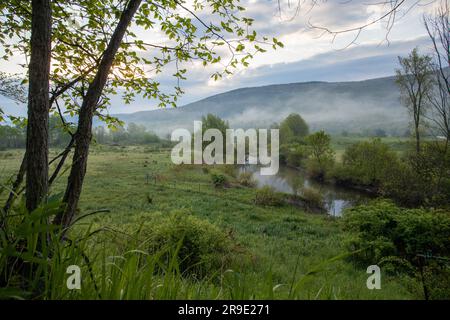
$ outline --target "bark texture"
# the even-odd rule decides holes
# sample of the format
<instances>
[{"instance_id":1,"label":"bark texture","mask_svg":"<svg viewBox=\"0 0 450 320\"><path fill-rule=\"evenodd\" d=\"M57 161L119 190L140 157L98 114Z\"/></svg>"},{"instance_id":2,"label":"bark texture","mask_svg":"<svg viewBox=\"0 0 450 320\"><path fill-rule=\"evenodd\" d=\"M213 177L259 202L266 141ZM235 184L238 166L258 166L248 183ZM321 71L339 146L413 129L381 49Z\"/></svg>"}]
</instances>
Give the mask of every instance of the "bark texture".
<instances>
[{"instance_id":1,"label":"bark texture","mask_svg":"<svg viewBox=\"0 0 450 320\"><path fill-rule=\"evenodd\" d=\"M32 0L32 7L31 53L29 69L28 123L27 128L26 159L26 206L29 211L36 209L46 196L48 191L48 152L49 86L49 79L51 55L51 25L52 21L50 0Z\"/></svg>"}]
</instances>

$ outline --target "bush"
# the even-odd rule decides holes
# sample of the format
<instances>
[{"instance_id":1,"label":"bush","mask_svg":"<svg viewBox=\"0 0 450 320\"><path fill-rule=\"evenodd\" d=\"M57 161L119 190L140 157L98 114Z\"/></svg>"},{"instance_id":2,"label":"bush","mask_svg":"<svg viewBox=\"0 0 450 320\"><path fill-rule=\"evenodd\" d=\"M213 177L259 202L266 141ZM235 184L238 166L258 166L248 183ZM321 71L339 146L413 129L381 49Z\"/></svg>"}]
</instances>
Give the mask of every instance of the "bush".
<instances>
[{"instance_id":1,"label":"bush","mask_svg":"<svg viewBox=\"0 0 450 320\"><path fill-rule=\"evenodd\" d=\"M280 146L280 162L293 167L298 167L302 166L303 162L308 156L308 151L305 146L299 143L292 143L288 144Z\"/></svg>"},{"instance_id":2,"label":"bush","mask_svg":"<svg viewBox=\"0 0 450 320\"><path fill-rule=\"evenodd\" d=\"M166 255L167 263L176 252L180 270L185 275L193 276L199 278L210 276L226 267L231 262L234 248L232 240L223 232L217 227L209 222L185 213L186 212L174 212L157 223L148 224L144 224L143 231L146 237L146 241L148 249L151 253L156 253L169 248ZM178 252L175 248L179 248Z\"/></svg>"},{"instance_id":3,"label":"bush","mask_svg":"<svg viewBox=\"0 0 450 320\"><path fill-rule=\"evenodd\" d=\"M323 195L316 189L306 187L301 189L301 194L308 207L310 208L323 210L325 207L325 203Z\"/></svg>"},{"instance_id":4,"label":"bush","mask_svg":"<svg viewBox=\"0 0 450 320\"><path fill-rule=\"evenodd\" d=\"M221 170L224 174L229 176L235 178L237 174L237 170L235 165L231 165L227 164L229 165L220 165L220 168Z\"/></svg>"},{"instance_id":5,"label":"bush","mask_svg":"<svg viewBox=\"0 0 450 320\"><path fill-rule=\"evenodd\" d=\"M227 183L227 179L225 175L217 173L212 173L211 176L212 181L215 187L224 187Z\"/></svg>"},{"instance_id":6,"label":"bush","mask_svg":"<svg viewBox=\"0 0 450 320\"><path fill-rule=\"evenodd\" d=\"M431 143L423 143L420 154L413 152L406 155L402 163L390 167L387 178L383 181L381 190L383 194L392 198L403 205L410 206L421 206L419 205L450 207L450 152L444 153L445 147L433 142Z\"/></svg>"},{"instance_id":7,"label":"bush","mask_svg":"<svg viewBox=\"0 0 450 320\"><path fill-rule=\"evenodd\" d=\"M383 257L391 255L405 258L410 261L414 260L417 254L431 252L435 255L450 256L450 215L448 212L419 209L406 209L396 206L393 202L385 200L379 200L367 205L357 206L346 210L342 220L346 229L352 232L357 237L352 242L354 246L353 249L367 248L371 247L372 249L363 253L366 257L365 262L370 262L375 263L380 261Z\"/></svg>"},{"instance_id":8,"label":"bush","mask_svg":"<svg viewBox=\"0 0 450 320\"><path fill-rule=\"evenodd\" d=\"M338 183L359 185L371 187L378 189L382 183L386 178L387 173L390 168L398 163L398 159L395 153L389 149L389 147L378 139L373 139L375 140L360 142L352 145L346 149L343 158L342 166L336 169L334 173L334 177Z\"/></svg>"},{"instance_id":9,"label":"bush","mask_svg":"<svg viewBox=\"0 0 450 320\"><path fill-rule=\"evenodd\" d=\"M269 186L264 186L263 188L259 189L256 191L255 202L257 205L274 206L280 206L283 202L282 196L279 193L275 192L273 188Z\"/></svg>"},{"instance_id":10,"label":"bush","mask_svg":"<svg viewBox=\"0 0 450 320\"><path fill-rule=\"evenodd\" d=\"M256 181L253 178L253 174L250 172L241 172L238 177L238 183L243 186L249 187L253 187L256 185Z\"/></svg>"},{"instance_id":11,"label":"bush","mask_svg":"<svg viewBox=\"0 0 450 320\"><path fill-rule=\"evenodd\" d=\"M349 231L351 235L346 243L350 251L362 250L353 256L355 260L365 265L389 263L396 261L403 265L401 270L408 270L405 266L409 266L417 274L420 261L418 255L431 255L445 259L432 260L427 259L425 267L433 271L427 281L434 281L436 277L441 277L443 272L448 274L449 265L445 266L445 261L450 257L450 213L442 211L418 209L406 209L396 206L393 202L385 200L378 200L371 204L354 207L346 210L342 220L345 229ZM436 289L435 297L441 296L444 291L450 298L450 283L448 282Z\"/></svg>"}]
</instances>

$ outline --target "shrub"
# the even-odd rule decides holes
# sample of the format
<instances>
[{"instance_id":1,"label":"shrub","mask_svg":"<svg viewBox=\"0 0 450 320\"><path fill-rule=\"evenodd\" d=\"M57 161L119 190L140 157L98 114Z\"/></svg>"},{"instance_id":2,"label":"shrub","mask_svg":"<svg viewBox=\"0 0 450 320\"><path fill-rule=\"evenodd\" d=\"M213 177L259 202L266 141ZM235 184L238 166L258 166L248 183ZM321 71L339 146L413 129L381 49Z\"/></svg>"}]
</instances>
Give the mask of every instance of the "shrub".
<instances>
[{"instance_id":1,"label":"shrub","mask_svg":"<svg viewBox=\"0 0 450 320\"><path fill-rule=\"evenodd\" d=\"M224 187L227 183L227 179L225 175L217 173L212 173L211 176L212 181L215 187Z\"/></svg>"},{"instance_id":2,"label":"shrub","mask_svg":"<svg viewBox=\"0 0 450 320\"><path fill-rule=\"evenodd\" d=\"M308 207L315 209L319 209L323 210L325 207L325 201L323 195L318 190L313 188L306 187L301 189L301 194Z\"/></svg>"},{"instance_id":3,"label":"shrub","mask_svg":"<svg viewBox=\"0 0 450 320\"><path fill-rule=\"evenodd\" d=\"M210 172L208 167L206 166L202 166L202 172L205 174L209 174L209 172Z\"/></svg>"},{"instance_id":4,"label":"shrub","mask_svg":"<svg viewBox=\"0 0 450 320\"><path fill-rule=\"evenodd\" d=\"M370 247L374 248L364 253L367 258L366 262L378 262L382 258L389 255L393 255L405 258L409 260L414 260L417 254L431 251L436 255L441 255L446 256L450 255L450 216L448 212L419 209L406 209L396 206L393 202L385 200L379 200L367 205L357 206L346 210L342 220L346 228L356 235L356 241L353 241L354 249L359 249L365 247Z\"/></svg>"},{"instance_id":5,"label":"shrub","mask_svg":"<svg viewBox=\"0 0 450 320\"><path fill-rule=\"evenodd\" d=\"M445 147L433 142L431 143L423 143L422 148L420 153L413 152L406 155L402 163L390 167L387 178L383 181L381 190L384 195L394 198L398 202L403 205L410 206L418 206L422 205L433 206L450 206L450 153L448 150L444 155Z\"/></svg>"},{"instance_id":6,"label":"shrub","mask_svg":"<svg viewBox=\"0 0 450 320\"><path fill-rule=\"evenodd\" d=\"M370 141L359 142L348 147L344 152L342 166L335 171L334 176L338 183L353 184L373 187L378 189L385 178L389 169L398 162L396 154L388 148L389 147L378 139Z\"/></svg>"},{"instance_id":7,"label":"shrub","mask_svg":"<svg viewBox=\"0 0 450 320\"><path fill-rule=\"evenodd\" d=\"M291 143L289 144L285 144L280 147L280 162L289 165L287 166L298 167L302 166L303 162L308 156L308 151L305 146L299 143Z\"/></svg>"},{"instance_id":8,"label":"shrub","mask_svg":"<svg viewBox=\"0 0 450 320\"><path fill-rule=\"evenodd\" d=\"M274 206L280 206L283 202L282 196L279 193L275 192L273 188L269 186L265 186L262 188L257 190L256 193L255 199L255 203L259 205Z\"/></svg>"},{"instance_id":9,"label":"shrub","mask_svg":"<svg viewBox=\"0 0 450 320\"><path fill-rule=\"evenodd\" d=\"M228 236L217 227L209 222L185 213L186 212L173 212L156 223L148 224L144 224L143 231L146 237L146 241L148 249L151 253L156 253L169 248L166 255L167 263L171 259L174 253L176 253L180 271L185 275L201 278L206 276L210 276L224 268L230 263L233 252L233 242Z\"/></svg>"},{"instance_id":10,"label":"shrub","mask_svg":"<svg viewBox=\"0 0 450 320\"><path fill-rule=\"evenodd\" d=\"M235 178L237 174L237 170L235 165L220 165L220 168L221 170L224 174L229 176Z\"/></svg>"},{"instance_id":11,"label":"shrub","mask_svg":"<svg viewBox=\"0 0 450 320\"><path fill-rule=\"evenodd\" d=\"M238 177L238 183L243 186L249 187L253 187L256 185L256 181L253 178L253 174L250 172L241 172Z\"/></svg>"},{"instance_id":12,"label":"shrub","mask_svg":"<svg viewBox=\"0 0 450 320\"><path fill-rule=\"evenodd\" d=\"M395 261L405 265L400 268L407 270L404 266L410 266L417 274L419 265L419 254L425 255L431 254L445 259L427 261L426 268L433 270L431 277L441 277L443 272L448 272L448 265L439 265L439 261L445 261L450 255L450 213L442 211L418 209L406 209L396 206L393 202L385 200L378 200L371 204L354 207L346 210L342 220L345 229L349 231L351 235L346 243L350 251L362 250L353 256L355 260L365 265L382 263ZM448 282L439 288L439 296L445 291L450 297L450 284ZM426 281L434 281L434 278Z\"/></svg>"}]
</instances>

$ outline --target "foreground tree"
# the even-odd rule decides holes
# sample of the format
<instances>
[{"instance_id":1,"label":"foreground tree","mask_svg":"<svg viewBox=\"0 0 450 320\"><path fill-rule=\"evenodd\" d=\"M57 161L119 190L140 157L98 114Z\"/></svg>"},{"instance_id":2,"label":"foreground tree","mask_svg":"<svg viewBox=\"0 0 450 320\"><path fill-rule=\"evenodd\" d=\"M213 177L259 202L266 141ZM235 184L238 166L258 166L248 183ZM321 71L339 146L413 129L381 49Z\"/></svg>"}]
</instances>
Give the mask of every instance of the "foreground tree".
<instances>
[{"instance_id":1,"label":"foreground tree","mask_svg":"<svg viewBox=\"0 0 450 320\"><path fill-rule=\"evenodd\" d=\"M421 126L423 125L423 115L425 114L427 106L427 97L432 89L433 85L433 72L431 66L431 57L424 55L420 55L416 47L409 55L408 57L398 57L401 68L396 70L396 81L402 93L402 99L404 104L412 115L416 148L416 152L420 153Z\"/></svg>"},{"instance_id":2,"label":"foreground tree","mask_svg":"<svg viewBox=\"0 0 450 320\"><path fill-rule=\"evenodd\" d=\"M35 210L47 194L48 190L48 132L49 110L49 82L51 51L51 11L50 0L32 0L32 7L31 32L31 42L30 46L31 52L29 68L28 112L27 131L26 158L26 206L29 211Z\"/></svg>"},{"instance_id":3,"label":"foreground tree","mask_svg":"<svg viewBox=\"0 0 450 320\"><path fill-rule=\"evenodd\" d=\"M263 46L268 45L274 48L283 46L277 39L258 39L255 31L251 30L252 19L243 17L241 13L244 9L232 1L218 3L212 0L191 3L175 0L151 2L146 0L114 1L101 1L91 0L80 2L60 0L53 2L53 41L51 83L51 93L47 107L47 111L63 114L78 115L78 127L65 151L50 162L58 160L55 172L51 175L50 182L57 176L71 149L75 148L71 169L63 201L66 205L65 211L55 217L54 222L66 228L71 222L76 210L86 172L89 147L92 136L92 122L95 115L112 126L119 122L104 113L109 104L111 95L116 94L119 88L123 93L124 102L130 102L137 95L159 100L159 106L176 105L177 99L182 92L180 82L185 79L186 69L182 68L183 63L197 61L204 65L218 64L212 77L217 80L224 74L229 74L240 65L245 67L256 53L264 52ZM8 42L4 37L0 37L7 58L15 52L28 53L30 48L26 41L26 33L32 20L29 4L15 0L0 4L1 31L15 36L20 40ZM169 94L161 91L157 80L151 78L164 69L172 70L176 83L174 92ZM152 43L138 37L135 32L136 28L161 31L165 35L164 44ZM205 10L214 21L205 21L202 16ZM39 171L43 177L45 169ZM64 108L59 106L64 102Z\"/></svg>"}]
</instances>

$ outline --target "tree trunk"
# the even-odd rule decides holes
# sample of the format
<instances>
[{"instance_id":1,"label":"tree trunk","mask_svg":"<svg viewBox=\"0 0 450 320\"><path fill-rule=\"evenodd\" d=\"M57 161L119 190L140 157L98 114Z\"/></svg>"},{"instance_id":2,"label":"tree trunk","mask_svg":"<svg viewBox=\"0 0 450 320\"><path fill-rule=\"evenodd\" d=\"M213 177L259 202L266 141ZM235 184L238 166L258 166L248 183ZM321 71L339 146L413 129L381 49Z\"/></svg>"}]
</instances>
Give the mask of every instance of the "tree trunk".
<instances>
[{"instance_id":1,"label":"tree trunk","mask_svg":"<svg viewBox=\"0 0 450 320\"><path fill-rule=\"evenodd\" d=\"M31 54L29 68L28 122L27 127L26 160L26 206L29 211L36 209L41 202L46 197L48 190L48 141L49 79L51 55L51 24L52 22L50 0L32 0Z\"/></svg>"},{"instance_id":2,"label":"tree trunk","mask_svg":"<svg viewBox=\"0 0 450 320\"><path fill-rule=\"evenodd\" d=\"M420 152L420 135L419 126L417 125L415 129L415 133L416 147L416 151L418 155Z\"/></svg>"},{"instance_id":3,"label":"tree trunk","mask_svg":"<svg viewBox=\"0 0 450 320\"><path fill-rule=\"evenodd\" d=\"M64 197L64 201L66 205L65 211L55 217L54 223L61 225L65 228L69 226L75 214L81 193L85 175L86 173L89 148L92 136L92 122L94 113L110 72L115 56L121 44L127 29L140 5L143 0L130 0L126 8L123 12L101 61L96 75L89 88L85 96L79 113L78 126L75 136L75 150L73 158L71 171L69 177Z\"/></svg>"}]
</instances>

